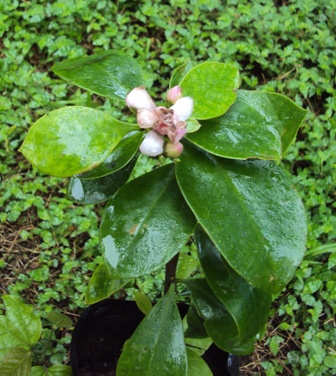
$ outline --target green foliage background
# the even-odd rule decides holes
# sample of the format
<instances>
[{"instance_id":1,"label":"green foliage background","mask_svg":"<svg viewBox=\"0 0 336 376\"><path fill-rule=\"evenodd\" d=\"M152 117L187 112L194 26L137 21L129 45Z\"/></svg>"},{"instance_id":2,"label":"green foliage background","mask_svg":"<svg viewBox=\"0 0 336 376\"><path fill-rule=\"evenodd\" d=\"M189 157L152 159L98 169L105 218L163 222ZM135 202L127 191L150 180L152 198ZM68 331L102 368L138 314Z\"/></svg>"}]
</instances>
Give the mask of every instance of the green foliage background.
<instances>
[{"instance_id":1,"label":"green foliage background","mask_svg":"<svg viewBox=\"0 0 336 376\"><path fill-rule=\"evenodd\" d=\"M151 94L159 100L166 89L173 69L189 60L200 62L210 60L236 64L242 75L242 88L274 91L287 95L310 112L295 144L290 149L283 164L293 175L293 181L305 204L310 221L308 247L310 251L292 283L274 305L274 317L267 330L266 351L262 346L256 350L263 361L261 368L254 364L245 369L247 373L274 375L288 373L296 375L332 375L336 373L336 334L333 320L336 312L335 243L336 226L335 207L336 124L335 109L336 25L335 2L322 0L262 1L230 0L226 2L214 0L127 1L91 0L28 1L2 0L0 6L0 157L1 189L0 193L1 293L18 294L34 304L46 316L54 307L74 315L84 306L83 295L90 276L100 260L98 245L99 208L76 206L65 198L65 182L59 179L47 177L33 170L17 151L31 124L46 112L67 105L76 104L100 107L121 120L125 120L124 104L90 95L65 83L52 74L50 68L55 62L108 49L121 49L137 59L144 70ZM66 345L71 339L66 333L55 338L55 347L47 352L50 363L63 362L66 358ZM162 272L137 282L140 291L147 294L153 286L161 287ZM152 167L143 157L137 168L138 175Z\"/></svg>"}]
</instances>

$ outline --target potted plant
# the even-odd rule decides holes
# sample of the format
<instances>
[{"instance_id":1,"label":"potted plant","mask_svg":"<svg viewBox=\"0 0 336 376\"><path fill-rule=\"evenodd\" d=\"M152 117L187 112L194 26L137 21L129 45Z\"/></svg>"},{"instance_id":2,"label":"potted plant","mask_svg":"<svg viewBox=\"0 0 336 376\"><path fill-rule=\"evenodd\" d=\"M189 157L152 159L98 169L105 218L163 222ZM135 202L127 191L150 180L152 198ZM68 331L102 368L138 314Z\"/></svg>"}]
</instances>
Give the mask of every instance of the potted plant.
<instances>
[{"instance_id":1,"label":"potted plant","mask_svg":"<svg viewBox=\"0 0 336 376\"><path fill-rule=\"evenodd\" d=\"M124 345L116 370L116 375L191 375L195 366L205 374L212 374L194 347L186 346L185 338L196 339L205 338L227 352L238 355L252 353L255 338L264 328L274 294L278 294L292 278L304 255L306 234L306 217L301 200L291 184L290 178L278 163L294 139L306 112L284 96L275 93L239 90L239 72L235 66L218 62L188 63L173 71L166 97L158 107L145 88L145 79L137 62L121 51L106 51L99 54L67 60L54 65L53 71L63 79L99 95L123 101L136 115L137 123L122 122L99 110L88 107L70 106L51 111L33 124L20 150L33 165L44 173L60 177L70 177L68 194L76 202L86 204L107 201L100 227L101 248L104 260L92 277L88 290L88 302L97 302L123 287L133 278L146 275L166 265L166 293L153 308L143 296L139 295L137 301L147 315ZM179 251L188 241L196 244L202 272L195 278L176 278ZM159 161L157 168L135 179L128 181L140 152ZM177 291L187 297L188 309L183 323L176 304Z\"/></svg>"}]
</instances>

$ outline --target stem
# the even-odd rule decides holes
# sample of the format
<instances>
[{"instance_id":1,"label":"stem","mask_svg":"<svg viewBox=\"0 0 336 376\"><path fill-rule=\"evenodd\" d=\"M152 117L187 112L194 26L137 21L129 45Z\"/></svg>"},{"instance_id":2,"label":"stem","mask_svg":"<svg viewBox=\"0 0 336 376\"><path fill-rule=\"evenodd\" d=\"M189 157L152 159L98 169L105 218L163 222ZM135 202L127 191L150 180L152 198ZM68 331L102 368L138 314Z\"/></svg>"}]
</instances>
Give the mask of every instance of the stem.
<instances>
[{"instance_id":1,"label":"stem","mask_svg":"<svg viewBox=\"0 0 336 376\"><path fill-rule=\"evenodd\" d=\"M165 292L166 294L169 289L171 283L175 280L177 264L178 263L179 253L177 253L166 265L165 277L164 294Z\"/></svg>"}]
</instances>

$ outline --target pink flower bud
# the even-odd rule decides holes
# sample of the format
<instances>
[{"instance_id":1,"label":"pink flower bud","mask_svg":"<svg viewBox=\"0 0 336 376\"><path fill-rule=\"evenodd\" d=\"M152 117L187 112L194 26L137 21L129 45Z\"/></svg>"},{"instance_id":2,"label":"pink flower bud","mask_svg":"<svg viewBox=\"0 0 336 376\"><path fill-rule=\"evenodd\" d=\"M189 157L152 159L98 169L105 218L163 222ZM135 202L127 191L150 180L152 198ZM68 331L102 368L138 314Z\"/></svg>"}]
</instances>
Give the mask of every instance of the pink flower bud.
<instances>
[{"instance_id":1,"label":"pink flower bud","mask_svg":"<svg viewBox=\"0 0 336 376\"><path fill-rule=\"evenodd\" d=\"M183 151L183 145L180 143L172 144L174 143L168 142L165 148L165 153L168 157L173 159L179 157Z\"/></svg>"},{"instance_id":2,"label":"pink flower bud","mask_svg":"<svg viewBox=\"0 0 336 376\"><path fill-rule=\"evenodd\" d=\"M174 114L177 116L180 121L184 121L188 119L191 115L193 110L193 99L190 97L184 97L179 99L178 99L176 103L171 107L169 108L174 110Z\"/></svg>"},{"instance_id":3,"label":"pink flower bud","mask_svg":"<svg viewBox=\"0 0 336 376\"><path fill-rule=\"evenodd\" d=\"M163 153L164 138L156 132L155 131L152 131L148 132L140 146L140 149L141 153L149 156L154 157L159 155Z\"/></svg>"},{"instance_id":4,"label":"pink flower bud","mask_svg":"<svg viewBox=\"0 0 336 376\"><path fill-rule=\"evenodd\" d=\"M139 109L137 112L137 123L139 124L140 128L151 128L155 125L159 118L159 116L153 111L148 110L144 109Z\"/></svg>"},{"instance_id":5,"label":"pink flower bud","mask_svg":"<svg viewBox=\"0 0 336 376\"><path fill-rule=\"evenodd\" d=\"M130 109L134 109L138 110L139 109L153 110L157 107L156 106L152 99L146 90L141 86L142 87L135 88L130 92L127 95L125 100L127 105Z\"/></svg>"},{"instance_id":6,"label":"pink flower bud","mask_svg":"<svg viewBox=\"0 0 336 376\"><path fill-rule=\"evenodd\" d=\"M167 96L167 100L172 103L175 103L178 99L182 97L182 89L178 86L174 86L174 87L169 90L168 89Z\"/></svg>"}]
</instances>

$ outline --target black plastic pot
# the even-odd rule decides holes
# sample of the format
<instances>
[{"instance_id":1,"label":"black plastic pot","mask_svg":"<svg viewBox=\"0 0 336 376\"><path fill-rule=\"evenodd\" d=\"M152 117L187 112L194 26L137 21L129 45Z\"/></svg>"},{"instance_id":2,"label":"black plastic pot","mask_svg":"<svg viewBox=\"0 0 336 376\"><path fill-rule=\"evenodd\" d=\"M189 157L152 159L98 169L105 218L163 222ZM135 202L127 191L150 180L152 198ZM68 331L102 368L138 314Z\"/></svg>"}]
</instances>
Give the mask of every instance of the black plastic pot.
<instances>
[{"instance_id":1,"label":"black plastic pot","mask_svg":"<svg viewBox=\"0 0 336 376\"><path fill-rule=\"evenodd\" d=\"M91 306L84 311L77 324L73 333L71 347L71 365L74 376L114 376L117 364L124 342L129 339L144 317L144 315L137 307L135 302L127 301L107 299ZM239 358L223 351L213 344L204 354L203 358L207 363L213 373L214 376L239 376ZM178 306L182 317L187 313L188 306L184 304L179 304Z\"/></svg>"}]
</instances>

